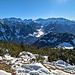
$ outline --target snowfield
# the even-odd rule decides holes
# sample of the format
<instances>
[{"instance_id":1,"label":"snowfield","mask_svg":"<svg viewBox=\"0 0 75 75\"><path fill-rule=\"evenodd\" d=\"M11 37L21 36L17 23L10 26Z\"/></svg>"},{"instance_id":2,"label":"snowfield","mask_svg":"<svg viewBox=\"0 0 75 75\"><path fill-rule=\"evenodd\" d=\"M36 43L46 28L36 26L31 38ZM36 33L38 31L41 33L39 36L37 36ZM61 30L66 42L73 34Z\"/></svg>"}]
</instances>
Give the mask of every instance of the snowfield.
<instances>
[{"instance_id":1,"label":"snowfield","mask_svg":"<svg viewBox=\"0 0 75 75\"><path fill-rule=\"evenodd\" d=\"M0 70L0 75L11 75L11 73L8 73L2 70Z\"/></svg>"},{"instance_id":2,"label":"snowfield","mask_svg":"<svg viewBox=\"0 0 75 75\"><path fill-rule=\"evenodd\" d=\"M60 44L59 43L58 47L62 47L64 49L73 49L73 46L69 43L64 42Z\"/></svg>"},{"instance_id":3,"label":"snowfield","mask_svg":"<svg viewBox=\"0 0 75 75\"><path fill-rule=\"evenodd\" d=\"M48 57L46 56L41 56L46 59L44 61L43 63L35 61L36 62L32 61L33 57L35 60L36 58L38 55L39 54L33 54L29 52L24 52L26 51L20 53L20 57L18 58L11 57L9 54L7 54L2 58L0 55L0 62L2 59L2 61L7 63L5 64L12 64L11 68L15 71L16 75L75 75L75 66L71 66L71 65L67 63L62 60L61 60L50 62L47 61ZM0 70L0 75L11 75L11 73L8 73L4 71Z\"/></svg>"}]
</instances>

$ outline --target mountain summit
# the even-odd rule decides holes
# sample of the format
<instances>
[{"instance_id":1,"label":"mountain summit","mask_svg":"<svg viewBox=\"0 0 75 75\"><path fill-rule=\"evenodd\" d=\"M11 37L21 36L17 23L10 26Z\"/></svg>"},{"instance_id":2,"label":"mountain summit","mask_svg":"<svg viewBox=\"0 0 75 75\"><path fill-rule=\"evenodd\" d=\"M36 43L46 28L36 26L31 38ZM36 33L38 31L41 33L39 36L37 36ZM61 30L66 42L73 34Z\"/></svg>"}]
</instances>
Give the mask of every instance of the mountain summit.
<instances>
[{"instance_id":1,"label":"mountain summit","mask_svg":"<svg viewBox=\"0 0 75 75\"><path fill-rule=\"evenodd\" d=\"M73 37L75 34L75 22L73 21L68 20L64 18L55 18L41 19L41 18L34 20L30 19L26 19L22 20L19 18L15 18L11 17L13 18L8 18L0 19L0 40L6 40L15 42L19 42L23 41L28 44L32 44L33 43L39 39L40 41L40 37L41 38L46 35L52 35L52 34L50 34L52 32L54 34L55 33L57 33L58 34L61 39L63 34L63 33L67 33L63 35L65 35L65 37L68 33L73 35L69 37ZM53 36L53 38L54 38L57 36L55 35L55 37ZM51 39L52 36L50 37Z\"/></svg>"}]
</instances>

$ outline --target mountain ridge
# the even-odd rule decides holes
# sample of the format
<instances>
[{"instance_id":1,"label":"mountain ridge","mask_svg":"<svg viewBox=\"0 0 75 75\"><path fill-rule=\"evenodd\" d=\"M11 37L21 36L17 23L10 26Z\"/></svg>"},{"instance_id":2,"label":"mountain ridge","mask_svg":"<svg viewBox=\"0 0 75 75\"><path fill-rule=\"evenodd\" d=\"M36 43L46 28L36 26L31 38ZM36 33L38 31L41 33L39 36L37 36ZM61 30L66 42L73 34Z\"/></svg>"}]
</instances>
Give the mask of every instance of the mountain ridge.
<instances>
[{"instance_id":1,"label":"mountain ridge","mask_svg":"<svg viewBox=\"0 0 75 75\"><path fill-rule=\"evenodd\" d=\"M67 46L70 47L74 47L75 46L75 42L74 39L75 41L75 36L73 34L67 33L53 33L51 32L45 35L34 43L33 45L41 47L47 47L45 46L52 47L59 47L62 46L60 47L64 46L62 45L59 44L66 43L67 43ZM66 46L64 44L65 48Z\"/></svg>"},{"instance_id":2,"label":"mountain ridge","mask_svg":"<svg viewBox=\"0 0 75 75\"><path fill-rule=\"evenodd\" d=\"M23 20L19 18L15 18L11 17L12 18L8 18L0 19L0 40L6 40L14 42L19 42L24 41L24 43L28 44L32 44L39 39L45 35L46 35L51 32L54 33L63 33L61 34L65 33L69 33L75 35L75 21L73 21L63 18L52 18L44 19L40 18L35 20L31 19L25 19Z\"/></svg>"}]
</instances>

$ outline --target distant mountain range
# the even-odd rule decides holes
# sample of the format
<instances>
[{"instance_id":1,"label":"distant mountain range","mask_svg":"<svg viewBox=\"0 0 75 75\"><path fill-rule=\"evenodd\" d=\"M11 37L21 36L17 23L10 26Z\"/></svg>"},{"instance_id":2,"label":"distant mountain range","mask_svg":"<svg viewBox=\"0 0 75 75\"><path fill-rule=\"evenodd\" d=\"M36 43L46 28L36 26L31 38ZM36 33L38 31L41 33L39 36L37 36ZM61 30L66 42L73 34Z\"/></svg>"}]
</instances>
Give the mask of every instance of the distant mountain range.
<instances>
[{"instance_id":1,"label":"distant mountain range","mask_svg":"<svg viewBox=\"0 0 75 75\"><path fill-rule=\"evenodd\" d=\"M75 46L75 21L68 20L64 18L54 18L42 19L40 18L36 20L28 19L22 20L19 18L15 18L11 17L13 18L8 18L0 19L0 40L6 40L15 42L19 42L23 41L27 44L31 44L35 43L35 45L38 45L44 47L42 46L47 46L54 47L59 45L61 46L63 42L64 44L64 41L67 45L67 43L73 45L71 46Z\"/></svg>"}]
</instances>

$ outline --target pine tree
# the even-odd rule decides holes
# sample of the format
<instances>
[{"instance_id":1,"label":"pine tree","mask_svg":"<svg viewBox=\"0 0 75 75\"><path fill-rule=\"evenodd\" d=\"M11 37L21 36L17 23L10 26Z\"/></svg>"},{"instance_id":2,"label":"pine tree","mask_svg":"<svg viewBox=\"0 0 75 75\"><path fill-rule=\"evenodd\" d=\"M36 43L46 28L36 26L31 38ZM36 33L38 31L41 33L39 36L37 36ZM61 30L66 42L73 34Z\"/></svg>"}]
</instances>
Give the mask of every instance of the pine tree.
<instances>
[{"instance_id":1,"label":"pine tree","mask_svg":"<svg viewBox=\"0 0 75 75\"><path fill-rule=\"evenodd\" d=\"M21 41L20 45L23 51L25 51L25 48L24 41Z\"/></svg>"}]
</instances>

